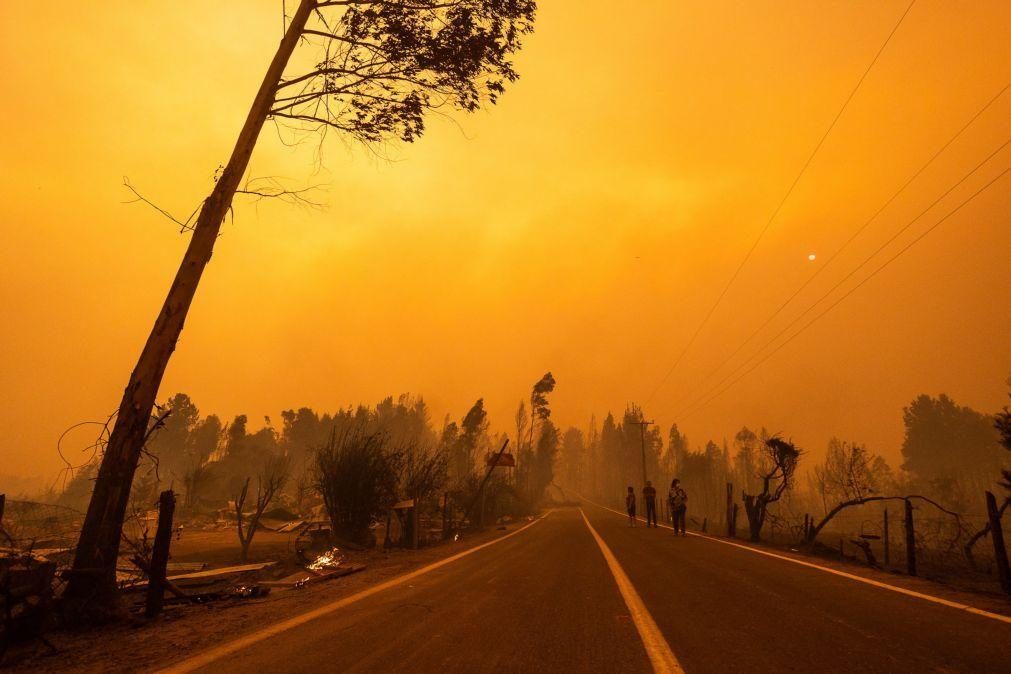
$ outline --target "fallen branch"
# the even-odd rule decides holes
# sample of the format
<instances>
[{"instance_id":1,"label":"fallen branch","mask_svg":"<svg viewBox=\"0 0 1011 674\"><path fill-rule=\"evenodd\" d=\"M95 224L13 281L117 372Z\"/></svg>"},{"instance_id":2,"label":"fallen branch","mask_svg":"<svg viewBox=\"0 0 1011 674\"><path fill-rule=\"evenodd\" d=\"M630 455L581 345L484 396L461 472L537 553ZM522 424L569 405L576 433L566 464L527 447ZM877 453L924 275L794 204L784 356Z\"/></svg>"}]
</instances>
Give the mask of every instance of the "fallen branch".
<instances>
[{"instance_id":1,"label":"fallen branch","mask_svg":"<svg viewBox=\"0 0 1011 674\"><path fill-rule=\"evenodd\" d=\"M961 536L962 528L961 517L958 513L948 510L930 498L919 495L909 495L905 496L875 496L852 499L838 504L816 525L809 529L806 544L813 544L823 527L842 510L849 507L879 501L892 501L896 500L907 501L918 499L929 503L945 514L951 515L955 520L959 531L957 538Z\"/></svg>"}]
</instances>

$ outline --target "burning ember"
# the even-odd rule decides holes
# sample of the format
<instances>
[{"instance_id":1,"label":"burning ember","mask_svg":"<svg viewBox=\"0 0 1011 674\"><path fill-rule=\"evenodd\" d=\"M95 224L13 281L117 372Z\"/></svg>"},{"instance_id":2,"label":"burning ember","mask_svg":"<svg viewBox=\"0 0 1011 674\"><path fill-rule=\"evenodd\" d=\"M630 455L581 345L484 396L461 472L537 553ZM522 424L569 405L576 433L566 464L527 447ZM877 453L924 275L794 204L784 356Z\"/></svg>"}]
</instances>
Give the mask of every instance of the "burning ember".
<instances>
[{"instance_id":1,"label":"burning ember","mask_svg":"<svg viewBox=\"0 0 1011 674\"><path fill-rule=\"evenodd\" d=\"M346 559L344 554L339 548L335 547L330 550L325 552L320 555L311 563L307 567L309 570L318 571L338 568Z\"/></svg>"}]
</instances>

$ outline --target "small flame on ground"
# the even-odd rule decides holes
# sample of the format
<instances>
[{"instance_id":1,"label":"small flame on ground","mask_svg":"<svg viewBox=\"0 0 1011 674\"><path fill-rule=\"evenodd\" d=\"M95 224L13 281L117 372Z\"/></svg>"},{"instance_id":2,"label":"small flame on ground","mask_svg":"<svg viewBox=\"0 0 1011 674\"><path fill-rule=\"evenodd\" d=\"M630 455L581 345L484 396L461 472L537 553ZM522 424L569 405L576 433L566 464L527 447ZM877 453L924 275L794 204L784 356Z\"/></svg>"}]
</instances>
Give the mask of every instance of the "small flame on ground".
<instances>
[{"instance_id":1,"label":"small flame on ground","mask_svg":"<svg viewBox=\"0 0 1011 674\"><path fill-rule=\"evenodd\" d=\"M321 554L311 563L306 567L310 570L317 571L321 570L337 568L345 561L345 557L339 548L334 548Z\"/></svg>"}]
</instances>

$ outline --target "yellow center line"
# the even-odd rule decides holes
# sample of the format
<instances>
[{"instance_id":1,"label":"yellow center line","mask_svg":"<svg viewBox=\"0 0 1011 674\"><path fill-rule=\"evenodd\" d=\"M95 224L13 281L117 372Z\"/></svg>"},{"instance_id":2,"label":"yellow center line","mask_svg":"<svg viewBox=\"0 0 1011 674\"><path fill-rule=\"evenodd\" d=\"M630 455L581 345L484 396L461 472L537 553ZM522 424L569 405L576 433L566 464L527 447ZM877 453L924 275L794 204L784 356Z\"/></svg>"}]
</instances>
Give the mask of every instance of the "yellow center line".
<instances>
[{"instance_id":1,"label":"yellow center line","mask_svg":"<svg viewBox=\"0 0 1011 674\"><path fill-rule=\"evenodd\" d=\"M580 512L585 523L601 551L629 610L632 618L655 672L662 674L680 674L684 671L662 633L626 574L611 550L590 523L581 507Z\"/></svg>"},{"instance_id":2,"label":"yellow center line","mask_svg":"<svg viewBox=\"0 0 1011 674\"><path fill-rule=\"evenodd\" d=\"M549 515L553 510L549 510L543 515L520 528L503 536L468 549L424 567L370 587L357 593L256 631L238 639L212 648L202 653L160 670L160 674L180 674L194 671L226 656L245 649L254 644L300 626L318 618L341 609L353 603L388 589L401 585L414 579L521 533Z\"/></svg>"}]
</instances>

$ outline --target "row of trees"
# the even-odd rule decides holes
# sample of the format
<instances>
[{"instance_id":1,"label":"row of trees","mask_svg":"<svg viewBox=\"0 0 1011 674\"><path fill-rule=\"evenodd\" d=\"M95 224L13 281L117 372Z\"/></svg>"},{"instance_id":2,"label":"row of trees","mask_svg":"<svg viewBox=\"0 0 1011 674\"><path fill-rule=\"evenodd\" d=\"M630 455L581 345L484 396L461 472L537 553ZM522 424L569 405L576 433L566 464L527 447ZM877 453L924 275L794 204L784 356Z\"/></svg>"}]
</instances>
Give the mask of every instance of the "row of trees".
<instances>
[{"instance_id":1,"label":"row of trees","mask_svg":"<svg viewBox=\"0 0 1011 674\"><path fill-rule=\"evenodd\" d=\"M385 398L376 404L321 414L307 407L282 411L279 429L267 417L259 430L251 431L245 414L224 423L216 414L203 416L188 394L175 394L161 408L161 426L149 439L146 459L134 482L134 500L153 504L160 489L171 487L182 493L184 507L196 511L224 508L240 494L247 481L267 480L277 469L277 457L284 457L286 480L278 495L295 510L303 510L312 496L320 494L318 452L338 440L371 436L389 452L414 456L431 452L445 464L438 487L465 495L486 466L486 460L509 438L516 469L496 471L492 490L510 489L528 508L556 484L563 490L614 500L630 485L640 485L644 449L647 475L662 489L676 475L691 495L692 515L716 523L726 516L725 484L734 483L737 499L763 493L764 479L777 463L768 443L775 438L765 429L740 428L729 443L709 441L695 450L676 424L668 430L666 443L655 425L642 432L643 410L631 404L619 418L609 412L599 427L593 418L585 431L572 426L560 431L552 421L549 397L556 384L550 372L532 386L530 397L519 403L512 436L492 434L483 399L478 399L460 419L445 418L437 430L423 398L406 395ZM924 494L961 513L979 510L979 493L992 486L1002 467L1001 437L1009 437L1008 411L992 418L942 397L919 396L904 410L906 433L902 449L903 463L897 470L861 443L831 438L821 461L802 467L798 488L780 493L785 511L826 513L836 504L875 495L904 492ZM93 465L82 470L59 499L62 504L82 508L95 473Z\"/></svg>"},{"instance_id":2,"label":"row of trees","mask_svg":"<svg viewBox=\"0 0 1011 674\"><path fill-rule=\"evenodd\" d=\"M920 395L904 411L905 436L901 449L902 463L897 469L862 443L832 437L820 462L800 461L802 454L794 445L764 429L741 428L730 441L709 441L694 449L675 423L669 429L665 443L655 425L642 437L639 424L646 420L641 409L631 404L620 419L609 413L600 428L592 417L587 429L570 428L563 432L561 475L567 487L616 503L629 485L641 486L643 453L645 449L646 471L655 484L664 486L677 476L690 495L690 513L700 521L725 523L727 516L726 483L734 484L733 499L743 506L751 525L761 527L772 503L780 503L775 509L784 515L827 514L839 503L888 494L917 493L960 513L983 514L982 491L993 487L1008 459L1001 445L1011 433L1011 417L1006 409L994 417L957 404L948 397Z\"/></svg>"},{"instance_id":3,"label":"row of trees","mask_svg":"<svg viewBox=\"0 0 1011 674\"><path fill-rule=\"evenodd\" d=\"M560 431L552 421L549 397L556 384L550 372L533 385L530 396L519 403L513 436L492 434L483 399L478 399L459 420L446 417L437 430L423 398L406 395L323 414L306 407L282 411L279 429L269 418L254 432L243 414L225 423L214 414L203 416L187 394L175 394L161 407L146 449L145 468L136 474L133 491L135 501L152 505L159 490L170 487L182 492L184 513L220 513L223 508L233 509L243 554L247 551L262 515L271 505L305 513L320 505L340 538L363 543L371 542L370 525L399 500L416 499L423 509L435 510L438 496L448 494L460 511L474 507L482 474L504 443L510 442L515 461L493 471L481 505L492 495L491 515L530 511L552 489L616 501L628 486L641 484L643 455L648 475L662 492L672 477L679 477L690 495L691 516L723 526L728 516L725 484L735 484L734 501L742 505L752 539L758 539L769 517L807 513L833 513L839 504L916 491L960 510L952 496L967 493L985 479L976 465L999 466L1002 443L1008 444L1011 414L1005 409L996 419L959 407L945 397L918 397L906 411L905 461L898 471L862 444L831 438L823 459L802 469L802 451L786 440L763 429L741 428L730 442L708 442L694 450L676 424L669 429L665 443L659 428L648 424L641 408L630 404L619 418L609 412L599 428L593 419L586 430L570 427ZM82 470L60 498L66 504L80 506L95 472ZM989 442L990 452L953 461L966 437L974 443ZM949 456L941 457L930 430L943 434ZM410 536L411 520L402 522Z\"/></svg>"},{"instance_id":4,"label":"row of trees","mask_svg":"<svg viewBox=\"0 0 1011 674\"><path fill-rule=\"evenodd\" d=\"M513 468L496 469L484 491L492 495L491 505L482 500L491 515L531 511L553 481L559 438L551 417L549 397L556 383L550 372L536 382L529 398L519 405L524 415L528 404L533 413L511 440L505 433L493 438L483 399L478 399L460 419L445 418L436 429L424 399L406 394L383 399L374 406L361 405L323 414L306 407L282 411L280 428L267 416L259 430L250 430L247 415L238 415L226 423L214 414L203 416L191 397L180 392L157 408L141 466L133 481L132 499L137 509L149 509L162 489L171 488L182 494L182 514L192 516L218 516L233 511L244 556L265 510L272 506L306 514L322 505L339 537L367 543L369 524L399 500L415 499L431 509L440 494L448 494L461 511L472 506L489 460L508 439L513 441L517 457ZM97 469L97 461L81 469L58 499L64 505L80 508L87 502Z\"/></svg>"}]
</instances>

